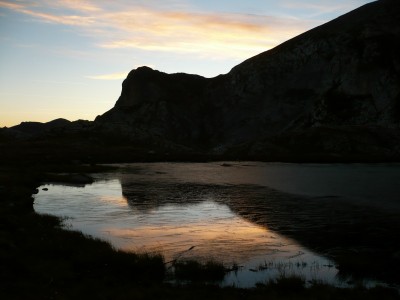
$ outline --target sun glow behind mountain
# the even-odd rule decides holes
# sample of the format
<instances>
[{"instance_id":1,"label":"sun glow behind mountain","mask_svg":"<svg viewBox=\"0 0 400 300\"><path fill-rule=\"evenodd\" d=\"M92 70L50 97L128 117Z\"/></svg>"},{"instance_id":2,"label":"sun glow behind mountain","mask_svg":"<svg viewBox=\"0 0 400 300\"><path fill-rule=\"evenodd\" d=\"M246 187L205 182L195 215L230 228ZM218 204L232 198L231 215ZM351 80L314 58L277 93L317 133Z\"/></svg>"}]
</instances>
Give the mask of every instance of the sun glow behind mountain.
<instances>
[{"instance_id":1,"label":"sun glow behind mountain","mask_svg":"<svg viewBox=\"0 0 400 300\"><path fill-rule=\"evenodd\" d=\"M339 1L276 1L214 1L139 1L43 0L39 1L0 1L0 39L1 43L0 58L0 126L11 126L23 121L48 121L58 117L91 119L112 107L119 95L121 83L131 69L145 65L170 73L179 72L194 73L209 77L228 72L234 66L247 58L269 49L290 38L370 1L365 0Z\"/></svg>"}]
</instances>

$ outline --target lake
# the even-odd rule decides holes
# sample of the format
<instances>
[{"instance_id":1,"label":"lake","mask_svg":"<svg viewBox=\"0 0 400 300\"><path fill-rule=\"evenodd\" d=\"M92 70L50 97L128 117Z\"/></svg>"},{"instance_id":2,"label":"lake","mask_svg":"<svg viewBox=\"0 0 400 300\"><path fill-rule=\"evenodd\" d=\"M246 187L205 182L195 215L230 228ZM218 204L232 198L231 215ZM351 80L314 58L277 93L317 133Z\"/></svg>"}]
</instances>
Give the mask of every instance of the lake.
<instances>
[{"instance_id":1,"label":"lake","mask_svg":"<svg viewBox=\"0 0 400 300\"><path fill-rule=\"evenodd\" d=\"M82 187L46 184L39 188L39 193L35 195L34 208L39 213L55 215L65 218L62 224L67 228L109 241L114 247L128 251L156 253L163 254L166 261L192 259L206 261L211 259L222 262L228 267L239 265L238 270L227 275L221 285L234 285L240 287L250 287L281 275L297 274L309 281L316 280L340 286L347 286L348 278L339 277L335 263L320 251L314 251L293 238L292 232L298 228L304 232L314 224L296 220L304 213L290 208L283 215L282 210L292 202L301 207L307 207L312 203L316 208L352 204L377 210L399 211L400 166L396 164L300 164L243 162L209 163L148 163L120 164L115 172L94 175L95 183Z\"/></svg>"}]
</instances>

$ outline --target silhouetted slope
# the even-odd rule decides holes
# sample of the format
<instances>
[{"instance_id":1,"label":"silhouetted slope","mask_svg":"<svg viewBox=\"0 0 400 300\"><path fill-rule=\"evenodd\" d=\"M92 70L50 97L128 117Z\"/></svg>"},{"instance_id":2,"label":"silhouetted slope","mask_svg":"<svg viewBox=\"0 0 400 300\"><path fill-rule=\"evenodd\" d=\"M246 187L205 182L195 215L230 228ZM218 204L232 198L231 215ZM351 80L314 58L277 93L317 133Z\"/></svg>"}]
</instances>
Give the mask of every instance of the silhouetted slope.
<instances>
[{"instance_id":1,"label":"silhouetted slope","mask_svg":"<svg viewBox=\"0 0 400 300\"><path fill-rule=\"evenodd\" d=\"M93 126L92 122L83 120L71 121L61 118L47 122L43 123L39 122L23 122L18 125L7 128L0 128L0 141L2 138L6 138L9 140L28 140L47 139L57 137L62 137L74 133L82 133L89 130Z\"/></svg>"},{"instance_id":2,"label":"silhouetted slope","mask_svg":"<svg viewBox=\"0 0 400 300\"><path fill-rule=\"evenodd\" d=\"M122 134L126 133L135 139L152 137L158 139L165 139L180 143L197 140L202 133L197 132L202 125L202 120L199 119L203 108L207 107L204 100L204 91L207 80L201 76L184 74L167 74L153 70L147 67L142 67L130 72L127 78L123 83L122 92L114 108L95 120L99 123L103 124Z\"/></svg>"},{"instance_id":3,"label":"silhouetted slope","mask_svg":"<svg viewBox=\"0 0 400 300\"><path fill-rule=\"evenodd\" d=\"M18 131L22 133L29 134L37 134L37 133L56 128L64 127L68 125L71 122L65 119L60 118L46 123L36 122L22 122L21 124L11 127L10 129Z\"/></svg>"},{"instance_id":4,"label":"silhouetted slope","mask_svg":"<svg viewBox=\"0 0 400 300\"><path fill-rule=\"evenodd\" d=\"M123 83L121 95L114 107L93 122L83 121L70 122L61 118L48 123L25 122L12 128L0 129L0 140L5 142L15 140L42 140L59 146L62 140L69 146L82 150L82 143L101 151L117 145L121 147L134 147L140 154L157 153L160 160L167 154L178 157L184 154L221 155L226 158L243 159L248 158L277 160L400 160L400 0L380 0L363 6L330 22L302 34L270 50L253 57L236 66L227 74L211 78L185 74L166 74L144 66L131 71Z\"/></svg>"},{"instance_id":5,"label":"silhouetted slope","mask_svg":"<svg viewBox=\"0 0 400 300\"><path fill-rule=\"evenodd\" d=\"M180 74L167 74L144 67L132 71L123 83L121 95L114 108L95 120L97 130L119 135L128 142L142 141L165 150L192 149L213 154L223 154L235 157L263 157L268 158L317 156L394 158L399 156L400 78L400 1L382 0L365 5L332 21L300 35L270 50L248 59L231 70L228 74L208 79L196 75Z\"/></svg>"}]
</instances>

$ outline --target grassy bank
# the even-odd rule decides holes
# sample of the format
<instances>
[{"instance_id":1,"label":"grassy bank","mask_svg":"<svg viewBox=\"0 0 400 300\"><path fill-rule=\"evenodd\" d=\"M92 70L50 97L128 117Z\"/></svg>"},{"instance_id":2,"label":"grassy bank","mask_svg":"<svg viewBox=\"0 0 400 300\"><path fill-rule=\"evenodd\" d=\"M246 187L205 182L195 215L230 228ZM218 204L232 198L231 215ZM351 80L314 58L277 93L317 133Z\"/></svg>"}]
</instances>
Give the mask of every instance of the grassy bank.
<instances>
[{"instance_id":1,"label":"grassy bank","mask_svg":"<svg viewBox=\"0 0 400 300\"><path fill-rule=\"evenodd\" d=\"M173 285L165 283L167 270L163 257L155 255L127 253L115 250L108 243L87 237L80 233L63 230L60 226L60 220L54 217L39 215L34 212L32 195L42 180L60 181L77 180L74 176L55 176L55 172L79 174L105 171L104 167L92 166L82 166L78 164L43 164L32 166L20 164L20 167L4 167L0 169L0 299L202 299L206 298L211 299L399 299L397 292L389 289L378 288L369 290L363 288L349 289L339 289L317 283L310 288L304 288L304 282L291 278L284 278L264 284L252 289L220 288L214 285L205 285L204 281L217 274L217 279L221 278L221 265L217 263L203 266L195 262L178 262L174 265L178 271L177 277L190 283L183 285Z\"/></svg>"},{"instance_id":2,"label":"grassy bank","mask_svg":"<svg viewBox=\"0 0 400 300\"><path fill-rule=\"evenodd\" d=\"M60 220L54 217L35 214L32 208L33 200L31 196L41 179L49 176L41 171L35 170L19 169L15 170L8 168L1 171L1 220L0 251L2 292L6 294L8 298L24 299L37 298L48 298L74 290L77 292L86 290L89 285L97 286L100 295L104 286L113 286L123 282L135 285L159 284L164 278L165 272L163 257L128 253L117 251L105 242L86 237L81 233L63 230L60 226ZM65 175L58 179L64 181L71 179ZM50 175L51 179L56 180L55 175ZM97 290L92 290L95 296Z\"/></svg>"}]
</instances>

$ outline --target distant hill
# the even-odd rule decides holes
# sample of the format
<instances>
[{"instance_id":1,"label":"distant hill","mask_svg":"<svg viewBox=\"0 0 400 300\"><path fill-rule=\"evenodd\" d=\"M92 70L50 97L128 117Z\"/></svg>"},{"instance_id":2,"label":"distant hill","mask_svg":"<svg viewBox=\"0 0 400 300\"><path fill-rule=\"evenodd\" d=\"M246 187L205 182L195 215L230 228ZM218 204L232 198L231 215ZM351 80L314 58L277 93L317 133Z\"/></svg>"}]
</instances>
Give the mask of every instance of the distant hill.
<instances>
[{"instance_id":1,"label":"distant hill","mask_svg":"<svg viewBox=\"0 0 400 300\"><path fill-rule=\"evenodd\" d=\"M57 128L68 126L71 122L68 120L61 118L45 123L37 122L22 122L21 124L11 127L10 129L18 131L26 134L30 134L32 135L42 133L40 132L51 130Z\"/></svg>"},{"instance_id":2,"label":"distant hill","mask_svg":"<svg viewBox=\"0 0 400 300\"><path fill-rule=\"evenodd\" d=\"M0 129L0 137L1 134L13 139L21 140L30 139L50 138L53 137L60 136L74 132L80 131L87 128L92 127L92 122L83 120L80 120L72 122L68 120L61 118L56 119L45 123L39 122L23 122L18 125L7 128Z\"/></svg>"},{"instance_id":3,"label":"distant hill","mask_svg":"<svg viewBox=\"0 0 400 300\"><path fill-rule=\"evenodd\" d=\"M131 71L123 83L121 95L113 108L95 120L96 129L107 132L113 132L126 138L126 142L144 140L165 149L186 148L213 154L223 154L240 157L286 157L319 155L337 157L361 156L370 157L398 157L400 152L400 1L390 0L380 0L363 6L330 22L302 34L272 49L247 60L232 69L228 74L208 79L196 75L180 74L167 74L144 67Z\"/></svg>"}]
</instances>

